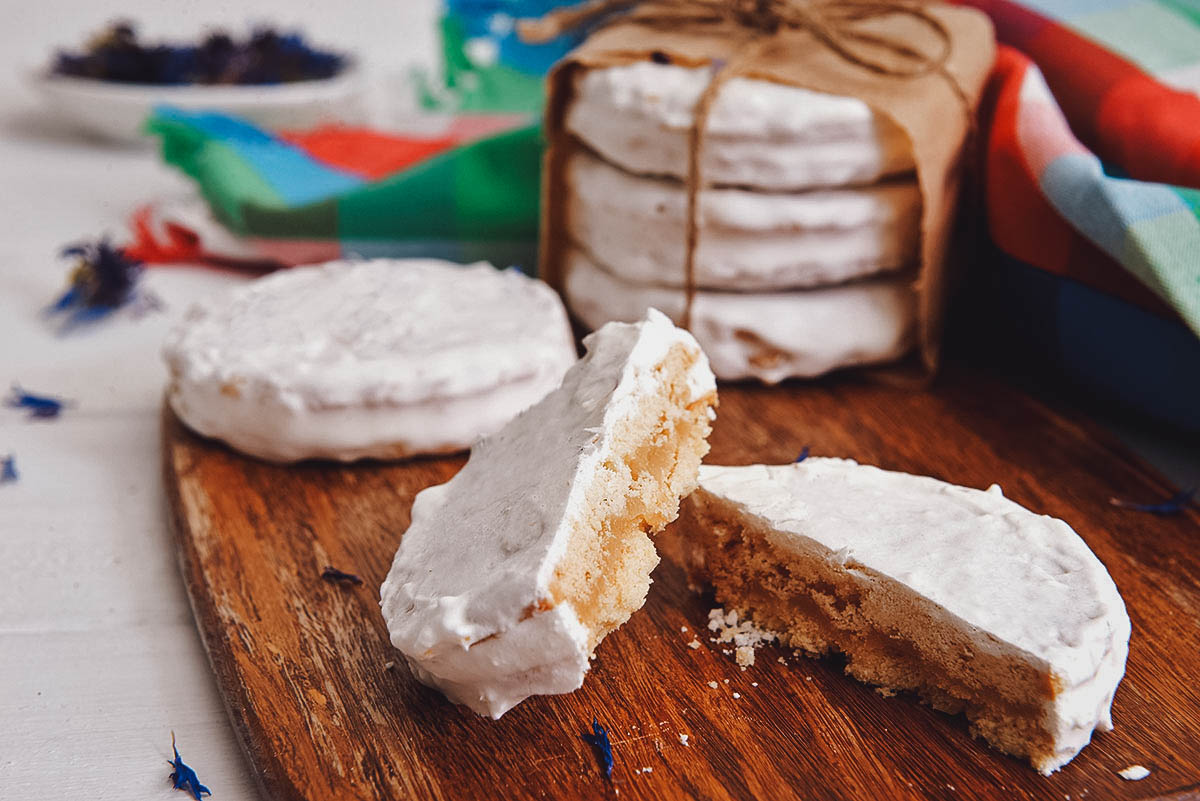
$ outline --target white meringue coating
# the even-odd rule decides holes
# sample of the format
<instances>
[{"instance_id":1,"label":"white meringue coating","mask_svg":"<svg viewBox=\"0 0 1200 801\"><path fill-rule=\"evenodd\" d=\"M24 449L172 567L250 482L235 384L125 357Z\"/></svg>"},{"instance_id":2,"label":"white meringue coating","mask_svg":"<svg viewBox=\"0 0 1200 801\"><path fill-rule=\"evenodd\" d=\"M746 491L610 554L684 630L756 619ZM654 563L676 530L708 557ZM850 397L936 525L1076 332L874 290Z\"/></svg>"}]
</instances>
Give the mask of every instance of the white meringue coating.
<instances>
[{"instance_id":1,"label":"white meringue coating","mask_svg":"<svg viewBox=\"0 0 1200 801\"><path fill-rule=\"evenodd\" d=\"M733 78L720 89L709 116L701 170L708 183L780 191L863 184L913 169L912 150L905 133L889 119L878 115L863 101L755 79ZM566 129L610 161L636 174L682 177L687 176L688 136L697 102L712 78L712 70L646 62L586 71L580 79L565 120Z\"/></svg>"},{"instance_id":2,"label":"white meringue coating","mask_svg":"<svg viewBox=\"0 0 1200 801\"><path fill-rule=\"evenodd\" d=\"M493 435L476 443L466 466L449 482L422 491L413 503L412 523L402 539L380 597L392 643L403 653L417 678L442 690L452 700L496 719L531 694L565 693L580 687L588 667L588 633L569 602L552 603L549 588L575 522L588 512L585 501L592 476L613 453L613 432L639 410L648 393L661 392L663 378L655 370L672 347L681 344L699 356L688 374L689 402L715 392L715 381L694 339L653 309L639 324L609 324L585 339L588 352L564 377L561 386Z\"/></svg>"},{"instance_id":3,"label":"white meringue coating","mask_svg":"<svg viewBox=\"0 0 1200 801\"><path fill-rule=\"evenodd\" d=\"M897 359L912 349L916 336L917 298L907 277L903 275L828 287L774 292L697 291L692 308L692 330L711 361L713 371L722 381L755 378L770 384L792 377L814 377L838 368L880 363ZM677 321L683 317L685 290L630 282L614 276L579 249L571 249L566 258L565 294L572 312L593 329L610 320L632 321L641 317L649 306L660 309Z\"/></svg>"},{"instance_id":4,"label":"white meringue coating","mask_svg":"<svg viewBox=\"0 0 1200 801\"><path fill-rule=\"evenodd\" d=\"M292 268L240 286L226 296L195 304L166 340L163 353L172 373L169 402L183 421L198 432L223 439L239 450L276 462L312 458L354 459L443 452L467 448L477 437L492 432L553 388L576 357L572 337L561 301L549 287L514 270L500 271L485 263L463 266L431 259L377 260Z\"/></svg>"},{"instance_id":5,"label":"white meringue coating","mask_svg":"<svg viewBox=\"0 0 1200 801\"><path fill-rule=\"evenodd\" d=\"M800 193L771 193L732 188L702 190L699 196L699 233L695 256L695 278L698 288L755 291L802 288L841 283L916 264L921 199L914 180L897 180L865 187L814 190ZM583 150L574 152L566 164L569 230L573 241L620 277L628 281L678 287L685 285L686 191L681 182L629 174Z\"/></svg>"},{"instance_id":6,"label":"white meringue coating","mask_svg":"<svg viewBox=\"0 0 1200 801\"><path fill-rule=\"evenodd\" d=\"M1043 710L1042 726L1052 734L1056 754L1037 768L1048 774L1070 760L1089 742L1093 730L1110 730L1112 698L1124 672L1131 626L1122 598L1106 569L1078 535L1062 520L1031 512L1003 496L998 485L984 491L953 485L934 479L860 465L850 460L812 457L796 465L701 466L700 491L715 496L760 520L771 532L769 542L780 550L817 548L853 572L889 577L919 595L944 625L971 632L974 649L1012 654L1051 676L1056 689Z\"/></svg>"}]
</instances>

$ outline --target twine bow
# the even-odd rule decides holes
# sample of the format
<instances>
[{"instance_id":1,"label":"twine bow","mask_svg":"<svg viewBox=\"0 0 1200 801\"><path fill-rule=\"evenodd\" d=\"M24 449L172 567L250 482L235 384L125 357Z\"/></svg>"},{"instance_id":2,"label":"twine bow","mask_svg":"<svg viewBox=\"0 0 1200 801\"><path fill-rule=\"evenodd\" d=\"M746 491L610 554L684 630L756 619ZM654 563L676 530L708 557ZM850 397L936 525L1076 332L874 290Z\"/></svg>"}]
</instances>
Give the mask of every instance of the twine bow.
<instances>
[{"instance_id":1,"label":"twine bow","mask_svg":"<svg viewBox=\"0 0 1200 801\"><path fill-rule=\"evenodd\" d=\"M763 36L770 36L785 30L804 30L846 61L878 74L904 78L918 77L941 70L950 54L951 36L940 20L925 9L923 4L901 0L593 0L581 4L552 11L540 18L518 21L517 32L522 40L532 44L547 42L567 32L622 12L630 12L621 19L650 27L683 27L730 23ZM908 16L928 28L936 37L940 46L937 53L928 54L914 48L901 39L874 34L857 27L857 23L890 15ZM872 48L892 54L900 63L882 60L871 55Z\"/></svg>"},{"instance_id":2,"label":"twine bow","mask_svg":"<svg viewBox=\"0 0 1200 801\"><path fill-rule=\"evenodd\" d=\"M714 63L714 76L698 100L689 134L685 258L685 302L680 325L689 329L696 290L695 257L699 229L698 196L703 185L700 168L709 111L720 87L746 67L783 31L804 31L848 63L882 76L908 80L932 74L941 74L960 101L968 121L968 141L974 137L974 118L971 100L959 81L945 69L953 39L944 24L921 3L910 0L591 0L575 6L558 9L539 18L517 22L518 37L531 44L544 43L567 32L610 17L650 28L677 29L733 25L753 34L727 63ZM935 53L925 53L898 37L880 35L862 28L859 23L894 15L911 18L932 33L939 45Z\"/></svg>"}]
</instances>

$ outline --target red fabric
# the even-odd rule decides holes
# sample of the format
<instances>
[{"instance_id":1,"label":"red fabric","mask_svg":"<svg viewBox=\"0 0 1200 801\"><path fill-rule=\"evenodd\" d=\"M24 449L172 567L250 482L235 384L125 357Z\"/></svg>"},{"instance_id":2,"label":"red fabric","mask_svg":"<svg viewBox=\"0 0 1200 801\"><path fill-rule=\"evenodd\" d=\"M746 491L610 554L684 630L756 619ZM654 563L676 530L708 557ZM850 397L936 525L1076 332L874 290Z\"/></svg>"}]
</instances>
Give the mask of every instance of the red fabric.
<instances>
[{"instance_id":1,"label":"red fabric","mask_svg":"<svg viewBox=\"0 0 1200 801\"><path fill-rule=\"evenodd\" d=\"M989 118L985 182L989 230L992 239L1001 250L1021 261L1050 273L1066 277L1098 290L1124 299L1154 313L1169 317L1176 315L1163 301L1123 267L1080 234L1060 216L1045 198L1018 142L1017 119L1020 108L1020 88L1031 62L1023 54L1002 44L985 95Z\"/></svg>"},{"instance_id":2,"label":"red fabric","mask_svg":"<svg viewBox=\"0 0 1200 801\"><path fill-rule=\"evenodd\" d=\"M1017 117L1019 110L1019 90L1030 61L1012 48L1001 46L990 81L989 93L995 98L988 138L985 184L989 227L993 239L1008 255L1057 273L1068 263L1073 230L1044 198L1018 144L1017 137Z\"/></svg>"},{"instance_id":3,"label":"red fabric","mask_svg":"<svg viewBox=\"0 0 1200 801\"><path fill-rule=\"evenodd\" d=\"M200 236L188 227L169 221L163 223L164 235L162 239L155 235L152 224L153 207L144 205L136 210L129 221L134 240L121 248L125 255L148 266L167 264L200 264L241 273L265 274L288 265L270 260L240 259L210 252L203 248Z\"/></svg>"},{"instance_id":4,"label":"red fabric","mask_svg":"<svg viewBox=\"0 0 1200 801\"><path fill-rule=\"evenodd\" d=\"M304 132L285 132L280 135L283 139L300 147L316 160L329 166L347 170L369 181L385 178L413 164L449 149L460 143L461 136L445 136L426 138L392 135L368 129L331 125Z\"/></svg>"},{"instance_id":5,"label":"red fabric","mask_svg":"<svg viewBox=\"0 0 1200 801\"><path fill-rule=\"evenodd\" d=\"M1200 188L1200 96L1165 86L1128 61L1068 27L1008 0L957 0L987 13L995 25L998 40L1019 50L1037 64L1077 138L1104 161L1118 166L1134 179ZM1163 108L1171 108L1172 114L1162 114Z\"/></svg>"}]
</instances>

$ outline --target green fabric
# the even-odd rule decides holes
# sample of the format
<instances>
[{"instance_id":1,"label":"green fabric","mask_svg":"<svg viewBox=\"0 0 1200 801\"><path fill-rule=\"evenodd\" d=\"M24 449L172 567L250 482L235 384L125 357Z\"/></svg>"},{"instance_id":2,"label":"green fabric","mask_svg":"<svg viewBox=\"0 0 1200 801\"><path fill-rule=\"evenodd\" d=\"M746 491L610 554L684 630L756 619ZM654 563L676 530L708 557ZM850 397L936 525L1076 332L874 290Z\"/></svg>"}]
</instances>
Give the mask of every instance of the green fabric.
<instances>
[{"instance_id":1,"label":"green fabric","mask_svg":"<svg viewBox=\"0 0 1200 801\"><path fill-rule=\"evenodd\" d=\"M471 112L504 112L540 114L544 101L542 76L526 74L503 64L481 67L472 64L465 54L465 37L460 19L445 15L440 22L443 51L445 89L434 90L428 75L417 75L421 104L428 110Z\"/></svg>"},{"instance_id":2,"label":"green fabric","mask_svg":"<svg viewBox=\"0 0 1200 801\"><path fill-rule=\"evenodd\" d=\"M1200 50L1200 28L1194 25L1188 15L1180 15L1175 7L1152 0L1135 0L1127 4L1077 16L1070 18L1071 27L1095 40L1111 51L1132 61L1151 73L1159 73L1193 65Z\"/></svg>"},{"instance_id":3,"label":"green fabric","mask_svg":"<svg viewBox=\"0 0 1200 801\"><path fill-rule=\"evenodd\" d=\"M535 241L538 227L542 142L540 125L534 124L471 142L441 153L379 181L350 188L341 194L310 203L290 207L254 169L253 159L242 158L219 137L175 120L156 118L149 128L162 138L164 159L193 177L216 216L237 234L280 239L382 241L472 240Z\"/></svg>"},{"instance_id":4,"label":"green fabric","mask_svg":"<svg viewBox=\"0 0 1200 801\"><path fill-rule=\"evenodd\" d=\"M1195 0L1158 0L1159 4L1165 6L1181 16L1185 17L1191 21L1195 26L1200 27L1200 3L1195 2Z\"/></svg>"},{"instance_id":5,"label":"green fabric","mask_svg":"<svg viewBox=\"0 0 1200 801\"><path fill-rule=\"evenodd\" d=\"M252 202L244 205L242 211L245 228L241 233L270 238L311 240L338 238L338 205L336 197L302 206L286 208L258 205Z\"/></svg>"},{"instance_id":6,"label":"green fabric","mask_svg":"<svg viewBox=\"0 0 1200 801\"><path fill-rule=\"evenodd\" d=\"M539 219L540 170L542 145L540 125L532 125L480 140L446 152L384 181L359 188L338 198L338 235L340 239L380 239L403 240L439 239L531 239L536 237Z\"/></svg>"},{"instance_id":7,"label":"green fabric","mask_svg":"<svg viewBox=\"0 0 1200 801\"><path fill-rule=\"evenodd\" d=\"M245 234L250 232L245 213L247 205L262 209L286 209L284 201L253 168L229 147L180 121L155 116L150 118L146 127L148 132L159 136L162 142L162 154L165 161L181 170L196 181L203 196L213 210L214 215L235 232Z\"/></svg>"}]
</instances>

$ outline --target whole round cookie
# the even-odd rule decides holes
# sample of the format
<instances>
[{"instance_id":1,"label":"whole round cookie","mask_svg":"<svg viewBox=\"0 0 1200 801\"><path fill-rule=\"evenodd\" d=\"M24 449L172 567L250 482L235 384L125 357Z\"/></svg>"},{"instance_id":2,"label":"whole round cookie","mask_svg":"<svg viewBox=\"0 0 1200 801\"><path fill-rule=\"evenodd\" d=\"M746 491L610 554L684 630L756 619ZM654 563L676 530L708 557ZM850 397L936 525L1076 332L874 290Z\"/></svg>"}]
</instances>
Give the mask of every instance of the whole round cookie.
<instances>
[{"instance_id":1,"label":"whole round cookie","mask_svg":"<svg viewBox=\"0 0 1200 801\"><path fill-rule=\"evenodd\" d=\"M709 113L701 169L706 182L778 191L873 183L881 178L914 169L911 147L903 130L858 99L836 96L760 80L733 78L721 87ZM611 162L638 174L685 177L687 173L688 135L697 102L712 78L712 70L648 62L585 71L578 80L564 121L567 130Z\"/></svg>"},{"instance_id":2,"label":"whole round cookie","mask_svg":"<svg viewBox=\"0 0 1200 801\"><path fill-rule=\"evenodd\" d=\"M250 455L279 463L319 457L345 461L451 452L467 448L479 437L495 431L556 386L577 355L562 302L549 287L514 270L499 271L486 263L463 266L436 260L378 260L297 267L240 286L225 297L193 306L167 339L163 351L170 371L169 404L184 423L201 434L217 438Z\"/></svg>"},{"instance_id":3,"label":"whole round cookie","mask_svg":"<svg viewBox=\"0 0 1200 801\"><path fill-rule=\"evenodd\" d=\"M913 180L896 180L865 187L815 190L801 193L768 193L732 188L703 190L699 197L699 234L695 257L696 286L707 289L772 290L835 284L907 266L916 262L921 208L920 192ZM572 239L616 275L629 281L679 287L685 286L686 191L679 181L634 175L612 165L582 149L573 152L566 166L569 231Z\"/></svg>"},{"instance_id":4,"label":"whole round cookie","mask_svg":"<svg viewBox=\"0 0 1200 801\"><path fill-rule=\"evenodd\" d=\"M691 330L708 357L714 373L722 380L753 378L772 384L791 377L814 377L838 368L894 361L912 349L915 341L917 301L908 278L887 278L826 288L769 293L697 292L692 305ZM648 308L656 308L677 322L681 319L685 300L683 290L630 283L607 272L581 251L573 248L567 256L565 291L570 309L593 330L611 320L628 322L643 318Z\"/></svg>"}]
</instances>

